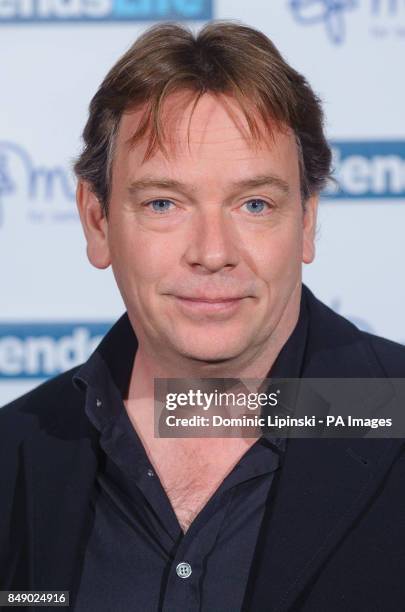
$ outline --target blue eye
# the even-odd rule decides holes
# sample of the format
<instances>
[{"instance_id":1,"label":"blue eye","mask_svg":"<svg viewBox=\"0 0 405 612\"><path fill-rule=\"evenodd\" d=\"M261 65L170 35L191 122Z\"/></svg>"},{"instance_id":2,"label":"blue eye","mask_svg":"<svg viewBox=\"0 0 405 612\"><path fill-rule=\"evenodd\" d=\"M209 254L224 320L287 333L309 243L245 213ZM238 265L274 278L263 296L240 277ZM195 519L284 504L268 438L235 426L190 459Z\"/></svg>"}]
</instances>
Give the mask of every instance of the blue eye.
<instances>
[{"instance_id":1,"label":"blue eye","mask_svg":"<svg viewBox=\"0 0 405 612\"><path fill-rule=\"evenodd\" d=\"M155 212L159 213L163 213L169 210L172 203L171 201L163 199L158 199L150 202L146 205L146 206L150 208Z\"/></svg>"},{"instance_id":2,"label":"blue eye","mask_svg":"<svg viewBox=\"0 0 405 612\"><path fill-rule=\"evenodd\" d=\"M266 207L269 208L269 205L264 201L260 199L252 199L245 203L246 206L249 212L256 213L262 213Z\"/></svg>"}]
</instances>

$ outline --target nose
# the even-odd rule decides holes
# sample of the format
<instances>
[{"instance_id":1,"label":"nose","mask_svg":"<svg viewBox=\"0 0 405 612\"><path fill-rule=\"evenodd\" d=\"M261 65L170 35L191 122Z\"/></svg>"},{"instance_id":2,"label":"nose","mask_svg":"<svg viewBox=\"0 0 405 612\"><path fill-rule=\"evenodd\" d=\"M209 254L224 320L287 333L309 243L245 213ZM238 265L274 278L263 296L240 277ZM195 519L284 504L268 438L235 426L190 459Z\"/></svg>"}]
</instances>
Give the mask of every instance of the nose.
<instances>
[{"instance_id":1,"label":"nose","mask_svg":"<svg viewBox=\"0 0 405 612\"><path fill-rule=\"evenodd\" d=\"M238 242L235 228L233 227L232 220L229 213L218 206L214 205L203 210L199 210L194 217L187 247L185 254L185 259L189 265L203 272L215 272L227 268L232 269L239 263L239 251L237 247Z\"/></svg>"}]
</instances>

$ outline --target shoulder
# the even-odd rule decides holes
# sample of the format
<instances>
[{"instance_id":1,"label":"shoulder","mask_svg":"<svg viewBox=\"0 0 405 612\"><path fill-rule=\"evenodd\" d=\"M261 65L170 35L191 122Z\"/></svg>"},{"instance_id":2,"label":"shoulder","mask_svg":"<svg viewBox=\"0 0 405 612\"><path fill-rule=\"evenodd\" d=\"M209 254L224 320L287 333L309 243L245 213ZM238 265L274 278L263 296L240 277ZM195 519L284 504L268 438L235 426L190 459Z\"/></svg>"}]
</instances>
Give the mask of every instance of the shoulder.
<instances>
[{"instance_id":1,"label":"shoulder","mask_svg":"<svg viewBox=\"0 0 405 612\"><path fill-rule=\"evenodd\" d=\"M321 303L325 318L333 324L338 332L350 331L355 339L357 335L358 340L367 344L371 349L383 368L387 370L386 375L392 377L396 376L401 377L405 376L405 346L399 343L378 335L363 331L353 323L324 304Z\"/></svg>"},{"instance_id":2,"label":"shoulder","mask_svg":"<svg viewBox=\"0 0 405 612\"><path fill-rule=\"evenodd\" d=\"M14 442L33 435L40 430L53 429L62 418L67 416L66 412L74 411L74 407L82 403L82 394L73 385L72 378L80 366L66 372L43 383L34 389L1 408L0 409L0 437L1 443Z\"/></svg>"},{"instance_id":3,"label":"shoulder","mask_svg":"<svg viewBox=\"0 0 405 612\"><path fill-rule=\"evenodd\" d=\"M346 376L345 372L359 372L355 375L367 377L371 374L383 377L400 378L405 377L405 346L383 337L363 331L353 323L333 310L314 295L304 284L303 291L309 314L309 323L311 346L313 353L317 353L324 359L328 358L328 366L331 372L338 372L338 376Z\"/></svg>"},{"instance_id":4,"label":"shoulder","mask_svg":"<svg viewBox=\"0 0 405 612\"><path fill-rule=\"evenodd\" d=\"M371 347L374 353L379 361L387 376L393 378L400 378L405 377L405 346L383 337L359 330L359 331L363 338Z\"/></svg>"}]
</instances>

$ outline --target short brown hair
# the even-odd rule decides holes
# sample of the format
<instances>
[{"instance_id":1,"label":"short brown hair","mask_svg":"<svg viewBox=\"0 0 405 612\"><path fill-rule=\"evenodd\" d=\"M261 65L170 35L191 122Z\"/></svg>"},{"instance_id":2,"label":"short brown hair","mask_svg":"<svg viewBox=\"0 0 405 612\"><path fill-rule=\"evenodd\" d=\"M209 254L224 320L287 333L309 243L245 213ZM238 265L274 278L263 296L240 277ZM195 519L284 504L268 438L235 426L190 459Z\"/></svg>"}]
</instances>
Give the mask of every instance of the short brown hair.
<instances>
[{"instance_id":1,"label":"short brown hair","mask_svg":"<svg viewBox=\"0 0 405 612\"><path fill-rule=\"evenodd\" d=\"M320 102L303 76L286 63L272 42L262 33L250 27L229 21L213 21L204 26L195 37L187 27L173 23L160 23L145 31L110 70L90 103L89 116L83 134L84 148L74 167L77 177L87 181L107 215L111 181L111 172L115 138L122 114L146 103L146 112L133 138L134 142L149 132L149 143L146 156L150 156L158 145L163 148L164 137L160 114L164 99L171 93L189 89L196 94L194 108L200 96L206 92L232 95L241 107L254 140L260 139L257 116L263 121L271 134L271 123L288 125L294 132L297 140L300 165L302 198L304 204L309 196L321 190L330 174L331 153L323 131L323 114Z\"/></svg>"}]
</instances>

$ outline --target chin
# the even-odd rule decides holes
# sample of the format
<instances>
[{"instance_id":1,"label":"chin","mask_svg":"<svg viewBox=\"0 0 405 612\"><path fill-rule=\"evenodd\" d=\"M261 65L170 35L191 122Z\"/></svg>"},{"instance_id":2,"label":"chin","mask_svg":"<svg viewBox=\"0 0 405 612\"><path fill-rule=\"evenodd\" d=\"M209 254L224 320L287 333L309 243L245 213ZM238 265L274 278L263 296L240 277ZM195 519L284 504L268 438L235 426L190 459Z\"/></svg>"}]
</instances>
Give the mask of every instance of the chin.
<instances>
[{"instance_id":1,"label":"chin","mask_svg":"<svg viewBox=\"0 0 405 612\"><path fill-rule=\"evenodd\" d=\"M235 357L235 355L222 353L223 354L215 354L204 353L188 353L184 355L186 357L196 362L203 364L221 364L228 363L231 359Z\"/></svg>"},{"instance_id":2,"label":"chin","mask_svg":"<svg viewBox=\"0 0 405 612\"><path fill-rule=\"evenodd\" d=\"M218 343L214 341L208 342L206 337L202 343L198 343L194 337L193 342L185 342L180 348L178 345L178 351L188 358L199 362L210 363L219 363L229 361L237 357L244 352L244 347L231 341L228 343L224 340Z\"/></svg>"}]
</instances>

